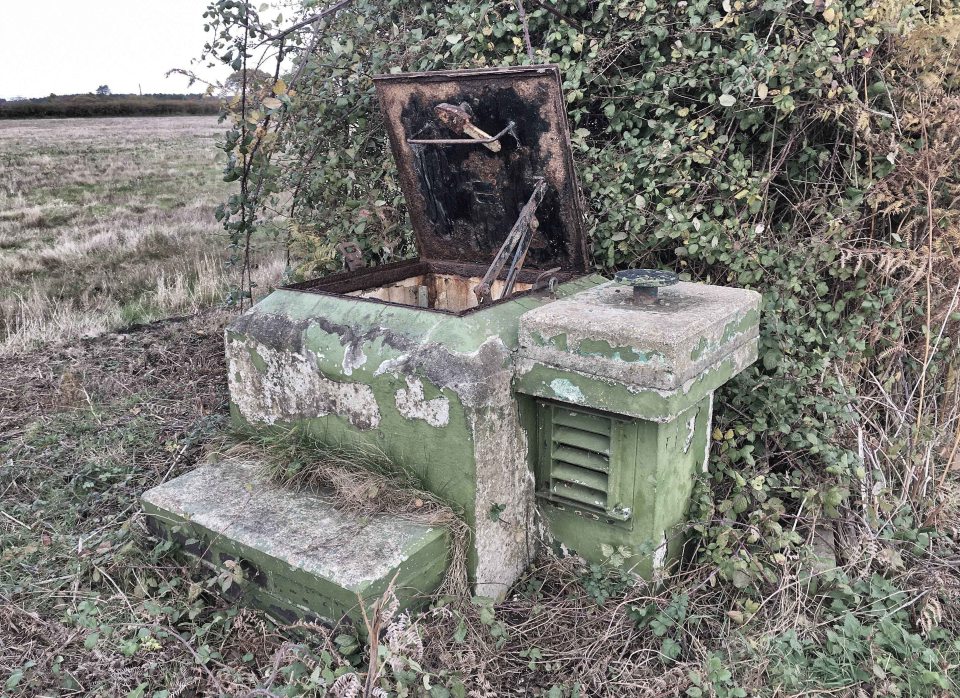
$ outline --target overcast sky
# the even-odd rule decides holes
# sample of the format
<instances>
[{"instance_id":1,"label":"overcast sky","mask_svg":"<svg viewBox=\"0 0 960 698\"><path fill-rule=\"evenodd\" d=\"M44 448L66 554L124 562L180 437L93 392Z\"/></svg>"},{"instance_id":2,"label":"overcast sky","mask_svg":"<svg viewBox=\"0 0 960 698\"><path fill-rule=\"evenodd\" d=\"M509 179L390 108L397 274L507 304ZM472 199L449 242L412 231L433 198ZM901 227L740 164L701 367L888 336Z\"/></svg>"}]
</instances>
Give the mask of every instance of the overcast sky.
<instances>
[{"instance_id":1,"label":"overcast sky","mask_svg":"<svg viewBox=\"0 0 960 698\"><path fill-rule=\"evenodd\" d=\"M113 93L150 93L187 91L188 80L179 76L163 77L170 68L191 68L190 60L200 55L205 39L203 13L207 0L0 0L0 97L39 97L51 94L93 93L99 85L107 84ZM223 78L230 70L222 67L209 77ZM205 87L195 84L189 91L201 92ZM199 73L205 70L199 65L194 67Z\"/></svg>"}]
</instances>

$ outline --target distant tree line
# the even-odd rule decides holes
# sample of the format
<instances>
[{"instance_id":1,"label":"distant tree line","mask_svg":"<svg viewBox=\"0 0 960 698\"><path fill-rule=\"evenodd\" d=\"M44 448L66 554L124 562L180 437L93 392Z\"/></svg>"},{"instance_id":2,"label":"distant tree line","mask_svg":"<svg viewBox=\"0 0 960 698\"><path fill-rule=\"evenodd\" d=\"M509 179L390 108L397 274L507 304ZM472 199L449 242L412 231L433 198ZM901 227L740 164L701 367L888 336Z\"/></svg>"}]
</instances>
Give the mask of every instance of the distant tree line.
<instances>
[{"instance_id":1,"label":"distant tree line","mask_svg":"<svg viewBox=\"0 0 960 698\"><path fill-rule=\"evenodd\" d=\"M132 116L214 115L219 112L220 102L218 98L199 95L169 94L135 95L111 94L53 95L41 98L9 100L0 100L0 119Z\"/></svg>"}]
</instances>

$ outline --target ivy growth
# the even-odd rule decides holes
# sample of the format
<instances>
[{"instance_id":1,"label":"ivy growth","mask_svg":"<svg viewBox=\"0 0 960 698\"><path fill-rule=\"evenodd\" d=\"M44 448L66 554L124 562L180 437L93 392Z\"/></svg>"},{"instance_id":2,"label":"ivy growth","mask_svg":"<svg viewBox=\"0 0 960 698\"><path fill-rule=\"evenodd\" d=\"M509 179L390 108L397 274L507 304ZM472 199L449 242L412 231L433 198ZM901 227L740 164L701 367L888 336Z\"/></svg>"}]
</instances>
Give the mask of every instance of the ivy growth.
<instances>
[{"instance_id":1,"label":"ivy growth","mask_svg":"<svg viewBox=\"0 0 960 698\"><path fill-rule=\"evenodd\" d=\"M788 570L830 528L834 562L893 574L925 554L903 547L957 511L950 468L960 453L957 407L960 229L956 205L960 164L960 102L955 65L960 19L951 4L918 5L904 0L563 0L556 2L403 2L399 0L346 0L319 10L310 1L293 4L294 18L265 22L245 1L219 0L208 7L209 53L242 73L272 65L263 84L245 80L224 112L227 178L240 181L240 190L219 211L247 271L250 236L267 223L286 235L293 273L302 278L337 270L336 244L356 238L369 262L382 263L416 254L371 79L379 73L550 62L560 67L596 270L646 266L676 269L685 279L753 288L763 292L759 362L718 393L709 481L699 490L694 509L699 563L715 566L718 578L756 600L790 582ZM738 682L707 659L693 689L709 686L714 695L740 695ZM807 637L791 649L809 663L802 676L819 676L822 646ZM663 655L682 658L689 649L665 631ZM605 571L592 571L594 595L606 598ZM912 651L909 637L888 649L898 661ZM240 280L239 299L253 296L249 275ZM775 678L785 686L807 685L785 672Z\"/></svg>"}]
</instances>

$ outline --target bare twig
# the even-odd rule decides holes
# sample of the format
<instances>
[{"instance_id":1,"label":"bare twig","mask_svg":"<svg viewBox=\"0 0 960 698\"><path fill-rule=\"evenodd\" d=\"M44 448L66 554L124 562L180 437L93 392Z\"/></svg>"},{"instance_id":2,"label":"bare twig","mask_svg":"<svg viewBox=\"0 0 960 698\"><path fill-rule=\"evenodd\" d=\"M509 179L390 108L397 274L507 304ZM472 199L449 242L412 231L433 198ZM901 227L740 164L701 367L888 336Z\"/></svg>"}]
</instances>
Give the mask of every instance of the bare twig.
<instances>
[{"instance_id":1,"label":"bare twig","mask_svg":"<svg viewBox=\"0 0 960 698\"><path fill-rule=\"evenodd\" d=\"M276 34L265 37L262 43L277 41L307 26L335 13L351 4L354 0L340 0L340 1L316 14L309 17Z\"/></svg>"},{"instance_id":2,"label":"bare twig","mask_svg":"<svg viewBox=\"0 0 960 698\"><path fill-rule=\"evenodd\" d=\"M532 4L544 10L577 29L582 31L583 26L580 22L565 15L541 0L530 0Z\"/></svg>"},{"instance_id":3,"label":"bare twig","mask_svg":"<svg viewBox=\"0 0 960 698\"><path fill-rule=\"evenodd\" d=\"M524 40L528 56L532 62L534 59L534 53L531 42L528 23L528 19L523 5L522 0L515 0L515 4L522 24Z\"/></svg>"},{"instance_id":4,"label":"bare twig","mask_svg":"<svg viewBox=\"0 0 960 698\"><path fill-rule=\"evenodd\" d=\"M14 523L20 525L28 530L32 530L32 527L25 523L20 521L4 511L0 510L0 514L1 514Z\"/></svg>"}]
</instances>

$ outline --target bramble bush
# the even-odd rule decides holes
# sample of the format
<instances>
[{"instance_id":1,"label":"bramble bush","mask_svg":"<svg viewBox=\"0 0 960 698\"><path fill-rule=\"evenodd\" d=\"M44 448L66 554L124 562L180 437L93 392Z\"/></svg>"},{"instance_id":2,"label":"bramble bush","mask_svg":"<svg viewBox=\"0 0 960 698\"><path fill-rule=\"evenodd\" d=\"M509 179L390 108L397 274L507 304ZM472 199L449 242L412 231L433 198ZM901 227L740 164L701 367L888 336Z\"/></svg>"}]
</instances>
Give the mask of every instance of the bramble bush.
<instances>
[{"instance_id":1,"label":"bramble bush","mask_svg":"<svg viewBox=\"0 0 960 698\"><path fill-rule=\"evenodd\" d=\"M958 554L958 350L960 106L956 53L960 15L952 2L919 5L907 0L605 0L417 3L356 0L298 27L319 9L311 0L292 3L294 19L267 20L241 0L218 0L208 6L209 54L242 71L257 67L275 75L273 84L243 90L225 107L227 178L242 187L218 212L242 257L254 231L269 230L289 240L293 275L312 276L339 268L336 243L357 238L371 263L411 256L415 252L371 79L377 73L550 62L560 66L595 268L667 267L692 280L754 288L763 294L759 361L718 394L710 476L697 496L692 525L700 541L695 565L728 595L712 612L728 619L697 640L676 618L652 665L691 663L689 695L741 695L749 691L873 690L875 695L925 695L956 690L960 632L949 616L960 611L960 580L948 562ZM649 623L673 604L668 595L659 608L635 613L635 623ZM255 290L241 280L235 299L250 298ZM608 572L593 570L591 588Z\"/></svg>"}]
</instances>

